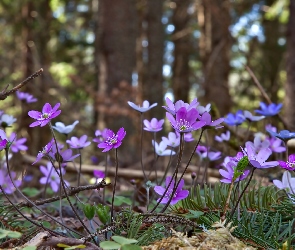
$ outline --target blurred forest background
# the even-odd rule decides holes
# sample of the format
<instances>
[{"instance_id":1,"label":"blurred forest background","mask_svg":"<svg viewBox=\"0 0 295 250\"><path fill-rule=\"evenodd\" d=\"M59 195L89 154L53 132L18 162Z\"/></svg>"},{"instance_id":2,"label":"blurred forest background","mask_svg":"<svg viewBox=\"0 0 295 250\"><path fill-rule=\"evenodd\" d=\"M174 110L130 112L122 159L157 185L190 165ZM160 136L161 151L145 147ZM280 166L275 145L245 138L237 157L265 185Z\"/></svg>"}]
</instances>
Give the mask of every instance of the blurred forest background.
<instances>
[{"instance_id":1,"label":"blurred forest background","mask_svg":"<svg viewBox=\"0 0 295 250\"><path fill-rule=\"evenodd\" d=\"M127 105L128 100L140 105L145 100L158 103L157 107L145 114L145 118L163 118L165 114L163 107L165 97L187 102L196 96L203 106L210 102L214 107L216 117L225 115L240 108L251 110L258 107L260 101L265 101L245 68L245 64L251 68L274 103L284 102L283 114L288 123L290 129L295 129L295 0L290 0L48 0L0 0L0 91L10 84L15 85L39 69L44 68L43 74L28 84L21 91L28 92L38 98L38 103L22 104L14 95L0 103L0 109L18 118L18 133L28 138L29 153L35 155L50 140L50 132L48 128L27 128L32 121L26 113L30 110L40 110L47 101L52 105L61 101L62 114L57 120L69 125L76 120L80 120L78 136L86 134L94 138L94 130L107 127L116 130L123 126L127 129L128 142L124 142L129 152L123 161L133 162L133 153L138 149L139 115Z\"/></svg>"}]
</instances>

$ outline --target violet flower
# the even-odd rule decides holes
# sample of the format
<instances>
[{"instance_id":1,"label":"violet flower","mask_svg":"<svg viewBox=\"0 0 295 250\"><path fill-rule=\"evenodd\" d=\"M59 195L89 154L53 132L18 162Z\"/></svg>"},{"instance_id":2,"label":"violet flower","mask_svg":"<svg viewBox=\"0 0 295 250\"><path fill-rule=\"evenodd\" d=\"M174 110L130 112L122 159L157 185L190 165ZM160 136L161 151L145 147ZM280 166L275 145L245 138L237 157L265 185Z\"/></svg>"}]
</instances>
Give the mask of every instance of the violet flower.
<instances>
[{"instance_id":1,"label":"violet flower","mask_svg":"<svg viewBox=\"0 0 295 250\"><path fill-rule=\"evenodd\" d=\"M16 91L16 94L19 100L23 101L27 103L32 103L37 101L37 99L32 95L28 93L24 92Z\"/></svg>"},{"instance_id":2,"label":"violet flower","mask_svg":"<svg viewBox=\"0 0 295 250\"><path fill-rule=\"evenodd\" d=\"M166 142L162 141L159 143L161 144L159 144L153 140L152 141L152 145L154 146L156 154L159 156L167 156L174 155L175 153L175 152L169 149L167 149L167 145Z\"/></svg>"},{"instance_id":3,"label":"violet flower","mask_svg":"<svg viewBox=\"0 0 295 250\"><path fill-rule=\"evenodd\" d=\"M184 107L187 111L189 111L196 108L197 107L199 103L197 102L197 98L194 99L190 104L186 103L181 100L177 101L174 106L174 104L167 96L166 101L167 106L161 106L164 108L171 114L174 115L179 111L179 109Z\"/></svg>"},{"instance_id":4,"label":"violet flower","mask_svg":"<svg viewBox=\"0 0 295 250\"><path fill-rule=\"evenodd\" d=\"M165 137L162 137L162 141L168 145L169 146L174 147L178 147L180 144L180 138L181 137L177 136L177 134L173 132L169 132L168 137L169 138Z\"/></svg>"},{"instance_id":5,"label":"violet flower","mask_svg":"<svg viewBox=\"0 0 295 250\"><path fill-rule=\"evenodd\" d=\"M260 108L262 109L258 110L255 110L255 112L264 116L273 116L279 113L281 108L282 108L282 104L280 103L281 104L276 104L272 103L269 105L265 104L264 102L260 102Z\"/></svg>"},{"instance_id":6,"label":"violet flower","mask_svg":"<svg viewBox=\"0 0 295 250\"><path fill-rule=\"evenodd\" d=\"M237 114L229 113L224 120L224 122L231 126L236 126L242 124L245 120L245 118L243 116L243 111L241 110L239 110L235 113Z\"/></svg>"},{"instance_id":7,"label":"violet flower","mask_svg":"<svg viewBox=\"0 0 295 250\"><path fill-rule=\"evenodd\" d=\"M118 148L122 143L122 141L124 138L126 134L126 132L123 127L118 130L118 131L116 135L112 130L108 129L106 130L106 134L107 138L105 141L98 144L98 148L103 148L105 149L101 152L106 152L114 148Z\"/></svg>"},{"instance_id":8,"label":"violet flower","mask_svg":"<svg viewBox=\"0 0 295 250\"><path fill-rule=\"evenodd\" d=\"M4 128L5 129L6 127L10 127L17 119L12 116L7 114L3 114L0 118L0 126Z\"/></svg>"},{"instance_id":9,"label":"violet flower","mask_svg":"<svg viewBox=\"0 0 295 250\"><path fill-rule=\"evenodd\" d=\"M21 184L22 183L21 180L16 179L16 173L12 171L11 172L12 181L10 178L8 174L4 169L0 169L0 185L1 185L3 189L6 194L12 194L15 190L15 188L12 182L13 181L16 187L19 187ZM0 191L1 193L1 189Z\"/></svg>"},{"instance_id":10,"label":"violet flower","mask_svg":"<svg viewBox=\"0 0 295 250\"><path fill-rule=\"evenodd\" d=\"M273 180L273 184L278 188L281 189L285 189L289 197L290 194L295 194L293 193L295 190L295 178L292 178L290 172L286 171L283 173L282 180L283 181L277 180Z\"/></svg>"},{"instance_id":11,"label":"violet flower","mask_svg":"<svg viewBox=\"0 0 295 250\"><path fill-rule=\"evenodd\" d=\"M196 107L196 108L200 115L201 115L206 112L208 112L208 114L211 110L211 104L207 104L206 106L200 106L200 105Z\"/></svg>"},{"instance_id":12,"label":"violet flower","mask_svg":"<svg viewBox=\"0 0 295 250\"><path fill-rule=\"evenodd\" d=\"M44 146L41 152L40 150L38 154L37 155L36 160L32 165L41 160L42 157L43 159L43 157L48 155L52 148L54 141L54 139L52 139L46 146L45 144L45 148Z\"/></svg>"},{"instance_id":13,"label":"violet flower","mask_svg":"<svg viewBox=\"0 0 295 250\"><path fill-rule=\"evenodd\" d=\"M246 147L247 145L252 147L255 151L255 153L257 153L262 149L269 148L270 143L269 142L268 140L261 141L261 137L258 135L256 135L254 139L254 142L251 142L249 141L245 143Z\"/></svg>"},{"instance_id":14,"label":"violet flower","mask_svg":"<svg viewBox=\"0 0 295 250\"><path fill-rule=\"evenodd\" d=\"M49 156L53 159L58 162L60 162L62 167L66 167L67 163L72 161L79 156L81 155L79 154L73 155L73 151L70 149L65 149L63 152L60 147L57 152L56 147L55 145L54 145L49 153Z\"/></svg>"},{"instance_id":15,"label":"violet flower","mask_svg":"<svg viewBox=\"0 0 295 250\"><path fill-rule=\"evenodd\" d=\"M142 113L146 112L147 111L156 106L157 106L157 103L155 103L151 105L150 106L149 101L145 100L144 102L143 100L143 104L141 108L140 106L135 104L132 102L128 101L129 106L130 106L134 109Z\"/></svg>"},{"instance_id":16,"label":"violet flower","mask_svg":"<svg viewBox=\"0 0 295 250\"><path fill-rule=\"evenodd\" d=\"M215 140L219 142L228 141L230 140L230 131L226 131L226 133L223 133L219 136L215 136Z\"/></svg>"},{"instance_id":17,"label":"violet flower","mask_svg":"<svg viewBox=\"0 0 295 250\"><path fill-rule=\"evenodd\" d=\"M269 141L269 148L273 151L271 152L279 153L284 152L286 151L286 147L281 145L283 141L277 138L271 137L273 138L269 138L265 140Z\"/></svg>"},{"instance_id":18,"label":"violet flower","mask_svg":"<svg viewBox=\"0 0 295 250\"><path fill-rule=\"evenodd\" d=\"M38 121L33 122L30 126L31 127L39 126L42 127L49 123L51 120L52 119L58 116L61 112L62 111L57 109L60 107L60 103L58 103L52 108L50 104L48 103L47 103L43 106L42 111L43 112L35 111L29 111L28 114L29 116Z\"/></svg>"},{"instance_id":19,"label":"violet flower","mask_svg":"<svg viewBox=\"0 0 295 250\"><path fill-rule=\"evenodd\" d=\"M23 144L28 140L25 138L21 138L17 140L16 133L15 132L11 133L11 134L9 138L10 143L11 142L10 148L12 152L17 153L17 152L22 150L24 151L28 149L29 148L25 145Z\"/></svg>"},{"instance_id":20,"label":"violet flower","mask_svg":"<svg viewBox=\"0 0 295 250\"><path fill-rule=\"evenodd\" d=\"M57 192L59 190L60 182L60 178L56 171L52 165L51 162L48 162L46 167L41 165L40 167L40 171L42 172L44 176L40 179L40 183L42 184L46 184L46 183L50 184L51 188L52 188L53 192ZM65 173L65 169L63 167L62 169L62 175L66 174ZM69 186L69 184L66 180L64 185ZM58 169L57 171L59 171Z\"/></svg>"},{"instance_id":21,"label":"violet flower","mask_svg":"<svg viewBox=\"0 0 295 250\"><path fill-rule=\"evenodd\" d=\"M157 132L162 130L162 127L164 123L164 119L159 120L159 122L156 118L152 118L152 119L149 123L149 121L145 119L143 122L145 126L144 129L144 130L152 132Z\"/></svg>"},{"instance_id":22,"label":"violet flower","mask_svg":"<svg viewBox=\"0 0 295 250\"><path fill-rule=\"evenodd\" d=\"M105 178L105 173L103 171L97 170L93 170L93 174L96 179L101 179Z\"/></svg>"},{"instance_id":23,"label":"violet flower","mask_svg":"<svg viewBox=\"0 0 295 250\"><path fill-rule=\"evenodd\" d=\"M192 109L188 111L185 107L181 107L176 113L176 120L171 113L166 112L166 115L172 126L177 132L182 133L190 132L198 129L204 126L206 122L202 121L196 121L197 118L199 118L199 114L197 110L196 109Z\"/></svg>"},{"instance_id":24,"label":"violet flower","mask_svg":"<svg viewBox=\"0 0 295 250\"><path fill-rule=\"evenodd\" d=\"M295 170L295 154L291 154L290 156L289 154L288 160L287 162L279 160L278 161L279 165L283 168L291 171Z\"/></svg>"},{"instance_id":25,"label":"violet flower","mask_svg":"<svg viewBox=\"0 0 295 250\"><path fill-rule=\"evenodd\" d=\"M287 141L291 139L295 138L295 132L291 132L287 130L283 130L278 133L274 132L270 130L267 131L271 136L276 137L286 142Z\"/></svg>"},{"instance_id":26,"label":"violet flower","mask_svg":"<svg viewBox=\"0 0 295 250\"><path fill-rule=\"evenodd\" d=\"M172 177L167 175L165 183L166 188L165 188L161 186L156 186L154 187L154 191L162 197L167 188L168 189L164 197L160 203L164 204L168 203L173 192L174 184L175 183L173 179L170 185L169 184L170 182ZM182 190L182 189L184 185L184 181L182 178L171 200L170 205L174 205L179 201L186 198L189 194L189 191L187 190ZM159 202L161 198L160 197L157 201Z\"/></svg>"},{"instance_id":27,"label":"violet flower","mask_svg":"<svg viewBox=\"0 0 295 250\"><path fill-rule=\"evenodd\" d=\"M190 142L195 140L191 132L187 132L189 133L184 133L184 141L186 142ZM179 137L180 137L180 133L177 131L175 131L176 135Z\"/></svg>"},{"instance_id":28,"label":"violet flower","mask_svg":"<svg viewBox=\"0 0 295 250\"><path fill-rule=\"evenodd\" d=\"M107 132L108 129L106 128L101 131L102 130L96 130L95 132L95 136L98 138L94 138L93 141L93 142L100 143L106 140L107 140L108 137Z\"/></svg>"},{"instance_id":29,"label":"violet flower","mask_svg":"<svg viewBox=\"0 0 295 250\"><path fill-rule=\"evenodd\" d=\"M265 118L265 116L255 116L250 112L246 110L245 110L241 116L250 122L260 121L261 120Z\"/></svg>"},{"instance_id":30,"label":"violet flower","mask_svg":"<svg viewBox=\"0 0 295 250\"><path fill-rule=\"evenodd\" d=\"M221 158L221 152L214 152L212 151L207 153L207 152L208 151L204 152L200 154L199 154L203 160L204 159L206 158L210 160L208 161L213 161L217 160Z\"/></svg>"},{"instance_id":31,"label":"violet flower","mask_svg":"<svg viewBox=\"0 0 295 250\"><path fill-rule=\"evenodd\" d=\"M6 134L4 130L0 129L0 151L1 151L7 147L8 142L9 142Z\"/></svg>"},{"instance_id":32,"label":"violet flower","mask_svg":"<svg viewBox=\"0 0 295 250\"><path fill-rule=\"evenodd\" d=\"M247 156L248 156L249 161L254 168L268 168L277 166L279 163L276 161L272 161L266 162L267 158L268 159L272 152L269 148L266 148L260 149L258 153L255 152L255 148L254 148L248 144L247 146L246 144L246 148L244 151L244 155Z\"/></svg>"},{"instance_id":33,"label":"violet flower","mask_svg":"<svg viewBox=\"0 0 295 250\"><path fill-rule=\"evenodd\" d=\"M82 149L90 145L92 143L89 141L87 141L87 135L84 135L79 138L78 138L74 136L69 139L71 140L66 140L66 141L70 146L71 148Z\"/></svg>"},{"instance_id":34,"label":"violet flower","mask_svg":"<svg viewBox=\"0 0 295 250\"><path fill-rule=\"evenodd\" d=\"M220 118L214 121L213 122L211 116L208 112L204 112L200 119L200 121L204 121L205 123L205 124L204 128L215 127L215 129L221 128L224 127L219 125L224 121L224 118Z\"/></svg>"},{"instance_id":35,"label":"violet flower","mask_svg":"<svg viewBox=\"0 0 295 250\"><path fill-rule=\"evenodd\" d=\"M79 122L80 121L75 121L73 124L69 125L66 126L64 123L60 122L56 122L55 125L56 126L52 126L55 130L62 134L63 134L67 135L73 131L75 127Z\"/></svg>"},{"instance_id":36,"label":"violet flower","mask_svg":"<svg viewBox=\"0 0 295 250\"><path fill-rule=\"evenodd\" d=\"M224 165L225 171L224 169L220 169L219 172L223 178L219 181L221 182L226 183L232 183L234 177L234 173L235 169L237 166L238 162L232 161L228 159L228 161ZM237 182L243 180L249 175L250 171L251 170L245 170L242 175L241 175L234 180L234 182Z\"/></svg>"}]
</instances>

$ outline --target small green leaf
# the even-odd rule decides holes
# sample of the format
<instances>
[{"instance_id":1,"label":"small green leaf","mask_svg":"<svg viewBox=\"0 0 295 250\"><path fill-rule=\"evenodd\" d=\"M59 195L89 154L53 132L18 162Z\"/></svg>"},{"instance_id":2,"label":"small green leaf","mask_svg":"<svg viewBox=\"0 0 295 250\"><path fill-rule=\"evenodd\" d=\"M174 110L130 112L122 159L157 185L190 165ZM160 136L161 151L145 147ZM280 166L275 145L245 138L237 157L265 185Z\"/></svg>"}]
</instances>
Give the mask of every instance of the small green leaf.
<instances>
[{"instance_id":1,"label":"small green leaf","mask_svg":"<svg viewBox=\"0 0 295 250\"><path fill-rule=\"evenodd\" d=\"M38 248L35 246L27 246L23 248L21 249L23 250L35 250Z\"/></svg>"},{"instance_id":2,"label":"small green leaf","mask_svg":"<svg viewBox=\"0 0 295 250\"><path fill-rule=\"evenodd\" d=\"M89 204L85 204L83 207L83 211L87 219L89 220L93 219L93 218L95 214L95 207Z\"/></svg>"},{"instance_id":3,"label":"small green leaf","mask_svg":"<svg viewBox=\"0 0 295 250\"><path fill-rule=\"evenodd\" d=\"M245 169L249 164L249 160L247 156L243 156L245 157L242 157L240 161L238 163L236 168L235 169L241 172L243 172Z\"/></svg>"},{"instance_id":4,"label":"small green leaf","mask_svg":"<svg viewBox=\"0 0 295 250\"><path fill-rule=\"evenodd\" d=\"M189 210L190 212L191 213L185 216L188 218L198 218L204 214L205 213L201 211Z\"/></svg>"},{"instance_id":5,"label":"small green leaf","mask_svg":"<svg viewBox=\"0 0 295 250\"><path fill-rule=\"evenodd\" d=\"M139 246L137 245L133 245L127 244L125 246L124 244L121 248L121 250L141 250L143 249Z\"/></svg>"},{"instance_id":6,"label":"small green leaf","mask_svg":"<svg viewBox=\"0 0 295 250\"><path fill-rule=\"evenodd\" d=\"M14 231L9 231L7 234L8 237L13 238L20 238L22 234L20 232Z\"/></svg>"},{"instance_id":7,"label":"small green leaf","mask_svg":"<svg viewBox=\"0 0 295 250\"><path fill-rule=\"evenodd\" d=\"M110 208L107 206L101 205L103 204L98 204L95 208L96 213L98 217L103 224L106 224L110 219Z\"/></svg>"},{"instance_id":8,"label":"small green leaf","mask_svg":"<svg viewBox=\"0 0 295 250\"><path fill-rule=\"evenodd\" d=\"M121 245L115 242L111 241L104 241L99 244L101 248L106 249L118 249L122 246Z\"/></svg>"},{"instance_id":9,"label":"small green leaf","mask_svg":"<svg viewBox=\"0 0 295 250\"><path fill-rule=\"evenodd\" d=\"M134 239L130 239L120 236L112 236L112 239L118 243L122 245L128 244L137 243L138 241Z\"/></svg>"},{"instance_id":10,"label":"small green leaf","mask_svg":"<svg viewBox=\"0 0 295 250\"><path fill-rule=\"evenodd\" d=\"M27 187L23 189L22 190L22 191L26 196L31 197L37 196L40 192L41 191L36 188L33 188Z\"/></svg>"},{"instance_id":11,"label":"small green leaf","mask_svg":"<svg viewBox=\"0 0 295 250\"><path fill-rule=\"evenodd\" d=\"M50 228L51 225L50 222L46 221L43 221L42 224L44 227Z\"/></svg>"}]
</instances>

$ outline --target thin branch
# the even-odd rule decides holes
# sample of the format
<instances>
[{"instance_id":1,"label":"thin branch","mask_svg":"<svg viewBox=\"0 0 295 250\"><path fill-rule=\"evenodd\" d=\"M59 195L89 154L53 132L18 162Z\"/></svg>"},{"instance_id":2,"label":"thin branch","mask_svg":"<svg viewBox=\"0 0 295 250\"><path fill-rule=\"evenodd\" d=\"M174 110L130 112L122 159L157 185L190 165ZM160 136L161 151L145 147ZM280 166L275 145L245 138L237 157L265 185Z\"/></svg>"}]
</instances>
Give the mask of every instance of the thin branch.
<instances>
[{"instance_id":1,"label":"thin branch","mask_svg":"<svg viewBox=\"0 0 295 250\"><path fill-rule=\"evenodd\" d=\"M110 185L111 184L107 184L104 179L102 181L94 185L81 186L77 187L70 187L72 188L68 191L67 192L67 196L73 196L78 193L86 190L90 190L103 188L106 186ZM41 205L59 200L60 198L59 196L55 196L50 198L41 200L33 201L34 204L38 206ZM31 207L34 205L28 202L21 202L16 206L21 206L21 207L25 206L27 207ZM66 194L63 194L61 197L62 199L66 198Z\"/></svg>"},{"instance_id":2,"label":"thin branch","mask_svg":"<svg viewBox=\"0 0 295 250\"><path fill-rule=\"evenodd\" d=\"M254 82L258 88L261 93L263 97L267 102L269 104L273 103L272 102L270 98L262 86L253 72L250 68L249 66L245 65L245 68L248 72L252 78ZM278 114L278 116L281 121L286 128L288 128L288 126L286 122L280 114Z\"/></svg>"},{"instance_id":3,"label":"thin branch","mask_svg":"<svg viewBox=\"0 0 295 250\"><path fill-rule=\"evenodd\" d=\"M21 88L30 81L34 79L42 74L43 70L41 67L40 69L30 76L23 81L19 84L11 89L12 90L7 91L9 84L6 86L4 90L0 92L0 100L4 100L10 95L14 93Z\"/></svg>"}]
</instances>

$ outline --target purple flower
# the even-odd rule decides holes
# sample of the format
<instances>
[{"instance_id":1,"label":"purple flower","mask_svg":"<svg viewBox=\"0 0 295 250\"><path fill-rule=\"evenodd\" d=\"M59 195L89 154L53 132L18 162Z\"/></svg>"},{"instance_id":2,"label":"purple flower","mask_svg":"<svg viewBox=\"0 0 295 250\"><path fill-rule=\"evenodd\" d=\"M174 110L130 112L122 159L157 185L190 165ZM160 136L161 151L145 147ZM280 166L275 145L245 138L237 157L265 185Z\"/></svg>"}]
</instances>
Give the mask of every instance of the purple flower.
<instances>
[{"instance_id":1,"label":"purple flower","mask_svg":"<svg viewBox=\"0 0 295 250\"><path fill-rule=\"evenodd\" d=\"M211 161L213 161L217 160L221 158L221 152L208 152L207 154L207 150L206 152L204 152L200 154L198 155L200 155L202 159L207 158Z\"/></svg>"},{"instance_id":2,"label":"purple flower","mask_svg":"<svg viewBox=\"0 0 295 250\"><path fill-rule=\"evenodd\" d=\"M124 138L126 134L126 132L123 127L118 130L117 134L115 134L112 130L108 129L106 130L106 134L107 138L105 141L98 144L98 148L103 148L105 149L101 152L106 152L114 148L118 148L122 143L122 141Z\"/></svg>"},{"instance_id":3,"label":"purple flower","mask_svg":"<svg viewBox=\"0 0 295 250\"><path fill-rule=\"evenodd\" d=\"M69 125L66 126L64 123L60 122L56 122L55 125L56 126L52 126L55 130L62 134L66 134L67 135L72 132L75 127L79 122L80 121L75 121L73 124Z\"/></svg>"},{"instance_id":4,"label":"purple flower","mask_svg":"<svg viewBox=\"0 0 295 250\"><path fill-rule=\"evenodd\" d=\"M262 109L258 110L255 110L255 112L264 116L273 116L279 113L281 108L282 108L282 104L280 103L281 104L277 104L271 103L271 104L267 106L264 102L260 102L260 108Z\"/></svg>"},{"instance_id":5,"label":"purple flower","mask_svg":"<svg viewBox=\"0 0 295 250\"><path fill-rule=\"evenodd\" d=\"M274 132L270 130L267 131L271 136L276 137L284 141L287 141L293 138L295 138L295 132L291 132L287 130L283 130L278 133Z\"/></svg>"},{"instance_id":6,"label":"purple flower","mask_svg":"<svg viewBox=\"0 0 295 250\"><path fill-rule=\"evenodd\" d=\"M180 143L180 138L181 137L177 136L177 134L173 132L169 132L168 137L169 138L163 137L162 136L162 140L165 144L166 142L166 145L173 147L178 147Z\"/></svg>"},{"instance_id":7,"label":"purple flower","mask_svg":"<svg viewBox=\"0 0 295 250\"><path fill-rule=\"evenodd\" d=\"M190 133L185 133L184 136L184 140L185 142L189 142L194 141L194 137L193 137L192 133L188 132ZM179 137L180 137L180 133L177 131L175 131L176 135Z\"/></svg>"},{"instance_id":8,"label":"purple flower","mask_svg":"<svg viewBox=\"0 0 295 250\"><path fill-rule=\"evenodd\" d=\"M7 114L3 114L0 118L0 126L4 128L5 129L6 127L10 127L17 119L12 116Z\"/></svg>"},{"instance_id":9,"label":"purple flower","mask_svg":"<svg viewBox=\"0 0 295 250\"><path fill-rule=\"evenodd\" d=\"M4 130L0 129L0 151L6 148L8 141L7 135L6 134Z\"/></svg>"},{"instance_id":10,"label":"purple flower","mask_svg":"<svg viewBox=\"0 0 295 250\"><path fill-rule=\"evenodd\" d=\"M245 110L242 116L250 122L257 121L261 120L265 118L265 116L255 116L250 113L252 112L250 112L246 110Z\"/></svg>"},{"instance_id":11,"label":"purple flower","mask_svg":"<svg viewBox=\"0 0 295 250\"><path fill-rule=\"evenodd\" d=\"M201 115L206 112L208 112L209 113L211 109L211 104L207 104L204 108L204 106L200 106L200 105L196 107L196 108L200 115Z\"/></svg>"},{"instance_id":12,"label":"purple flower","mask_svg":"<svg viewBox=\"0 0 295 250\"><path fill-rule=\"evenodd\" d=\"M60 103L58 103L52 108L50 104L48 103L46 103L43 107L42 112L36 111L29 111L28 114L31 118L38 120L29 125L32 127L38 126L42 127L49 123L51 120L52 119L58 116L61 112L62 111L57 109L60 107Z\"/></svg>"},{"instance_id":13,"label":"purple flower","mask_svg":"<svg viewBox=\"0 0 295 250\"><path fill-rule=\"evenodd\" d=\"M98 158L99 157L93 156L90 157L92 164L93 164L97 165L99 161L98 162Z\"/></svg>"},{"instance_id":14,"label":"purple flower","mask_svg":"<svg viewBox=\"0 0 295 250\"><path fill-rule=\"evenodd\" d=\"M53 191L53 192L57 192L59 190L60 182L60 178L56 171L52 165L51 162L47 162L47 167L43 166L40 166L40 170L43 174L44 176L40 179L40 183L43 184L49 183ZM65 173L65 169L63 167L62 169L62 175L66 174ZM69 186L69 184L66 180L64 185ZM58 169L57 171L59 171Z\"/></svg>"},{"instance_id":15,"label":"purple flower","mask_svg":"<svg viewBox=\"0 0 295 250\"><path fill-rule=\"evenodd\" d=\"M142 113L143 113L147 111L156 106L157 106L157 103L155 103L150 106L149 102L146 99L144 102L143 100L143 104L141 108L140 106L135 104L132 102L128 101L128 104L134 109Z\"/></svg>"},{"instance_id":16,"label":"purple flower","mask_svg":"<svg viewBox=\"0 0 295 250\"><path fill-rule=\"evenodd\" d=\"M167 144L163 141L159 142L161 143L159 144L153 140L152 139L152 144L155 148L155 151L158 156L167 156L174 155L175 153L175 152L169 149L167 149Z\"/></svg>"},{"instance_id":17,"label":"purple flower","mask_svg":"<svg viewBox=\"0 0 295 250\"><path fill-rule=\"evenodd\" d=\"M32 165L39 161L40 161L41 157L42 159L43 157L48 155L52 148L54 141L54 139L53 139L46 145L45 146L42 151L39 151L38 156L37 154L36 160Z\"/></svg>"},{"instance_id":18,"label":"purple flower","mask_svg":"<svg viewBox=\"0 0 295 250\"><path fill-rule=\"evenodd\" d=\"M87 135L84 135L79 138L75 137L76 136L71 137L71 139L70 140L66 140L66 141L70 146L71 148L75 148L80 149L84 148L90 145L92 143L89 141L87 141Z\"/></svg>"},{"instance_id":19,"label":"purple flower","mask_svg":"<svg viewBox=\"0 0 295 250\"><path fill-rule=\"evenodd\" d=\"M37 101L36 97L35 99L34 96L28 93L17 91L16 94L19 100L24 101L27 103L32 103Z\"/></svg>"},{"instance_id":20,"label":"purple flower","mask_svg":"<svg viewBox=\"0 0 295 250\"><path fill-rule=\"evenodd\" d=\"M72 161L80 155L80 154L73 155L73 151L71 149L67 149L63 151L61 147L59 147L58 152L55 145L53 145L52 149L49 153L49 156L53 159L58 162L60 162L62 167L65 167L67 163ZM60 146L59 144L58 146ZM61 146L63 146L62 144Z\"/></svg>"},{"instance_id":21,"label":"purple flower","mask_svg":"<svg viewBox=\"0 0 295 250\"><path fill-rule=\"evenodd\" d=\"M1 185L3 189L6 194L12 194L15 190L15 188L8 174L4 169L0 169L0 185ZM16 173L12 171L11 174L11 176L16 187L19 187L21 184L21 180L17 180L16 177ZM1 189L0 191L1 193Z\"/></svg>"},{"instance_id":22,"label":"purple flower","mask_svg":"<svg viewBox=\"0 0 295 250\"><path fill-rule=\"evenodd\" d=\"M261 141L261 137L258 135L256 135L254 139L254 143L249 141L245 143L246 147L248 146L253 148L255 151L255 153L257 153L262 149L269 148L269 141L267 140Z\"/></svg>"},{"instance_id":23,"label":"purple flower","mask_svg":"<svg viewBox=\"0 0 295 250\"><path fill-rule=\"evenodd\" d=\"M282 142L283 141L277 138L271 137L273 138L269 138L265 140L269 141L269 147L272 151L273 152L279 153L284 152L286 151L286 147L282 146L281 147Z\"/></svg>"},{"instance_id":24,"label":"purple flower","mask_svg":"<svg viewBox=\"0 0 295 250\"><path fill-rule=\"evenodd\" d=\"M181 100L177 101L174 106L174 104L167 96L166 101L167 106L163 106L167 111L173 115L175 115L179 110L179 109L184 107L187 111L191 111L189 110L194 109L198 106L197 98L194 99L190 104L186 103Z\"/></svg>"},{"instance_id":25,"label":"purple flower","mask_svg":"<svg viewBox=\"0 0 295 250\"><path fill-rule=\"evenodd\" d=\"M11 141L10 149L11 147L12 152L16 153L21 150L25 150L24 151L28 149L29 148L25 145L23 144L28 140L25 138L21 138L17 140L16 133L14 132L12 133L11 134L9 138L10 143Z\"/></svg>"},{"instance_id":26,"label":"purple flower","mask_svg":"<svg viewBox=\"0 0 295 250\"><path fill-rule=\"evenodd\" d=\"M101 179L105 177L105 173L103 171L97 170L93 170L94 177L98 179Z\"/></svg>"},{"instance_id":27,"label":"purple flower","mask_svg":"<svg viewBox=\"0 0 295 250\"><path fill-rule=\"evenodd\" d=\"M249 161L254 168L267 168L274 167L278 165L278 162L276 161L272 161L266 162L267 158L268 159L272 152L269 148L264 148L260 149L258 153L256 153L255 148L254 148L248 144L246 147L244 154L246 156L248 156Z\"/></svg>"},{"instance_id":28,"label":"purple flower","mask_svg":"<svg viewBox=\"0 0 295 250\"><path fill-rule=\"evenodd\" d=\"M95 132L95 136L98 138L94 138L93 141L93 142L100 143L106 140L107 140L108 137L107 132L108 129L106 127L105 129L101 131L102 130L96 130Z\"/></svg>"},{"instance_id":29,"label":"purple flower","mask_svg":"<svg viewBox=\"0 0 295 250\"><path fill-rule=\"evenodd\" d=\"M234 126L242 124L245 120L244 116L243 115L243 111L241 110L239 110L235 113L237 114L229 113L227 116L224 120L224 122L231 126Z\"/></svg>"},{"instance_id":30,"label":"purple flower","mask_svg":"<svg viewBox=\"0 0 295 250\"><path fill-rule=\"evenodd\" d=\"M163 196L163 195L167 188L168 189L164 197L160 203L166 204L167 203L168 203L173 191L174 185L174 181L173 179L170 185L169 184L170 182L172 177L167 175L165 183L166 189L161 186L155 186L154 189L155 192L160 195ZM186 198L189 194L189 191L187 190L182 190L182 189L184 185L184 181L182 178L171 200L170 205L174 205L179 201ZM159 202L160 201L160 197L157 201Z\"/></svg>"},{"instance_id":31,"label":"purple flower","mask_svg":"<svg viewBox=\"0 0 295 250\"><path fill-rule=\"evenodd\" d=\"M224 127L219 125L224 121L224 118L220 118L214 121L213 122L211 116L208 112L204 112L200 119L200 121L204 121L205 122L205 126L203 126L207 128L210 127L215 127L216 129L219 128Z\"/></svg>"},{"instance_id":32,"label":"purple flower","mask_svg":"<svg viewBox=\"0 0 295 250\"><path fill-rule=\"evenodd\" d=\"M156 118L152 118L152 119L149 123L149 121L145 119L143 122L145 126L144 129L144 130L152 132L157 132L162 130L162 127L164 123L164 119L159 120L159 122Z\"/></svg>"},{"instance_id":33,"label":"purple flower","mask_svg":"<svg viewBox=\"0 0 295 250\"><path fill-rule=\"evenodd\" d=\"M289 154L288 160L287 162L279 160L278 161L279 165L283 168L291 171L295 170L295 154L291 154L290 156Z\"/></svg>"},{"instance_id":34,"label":"purple flower","mask_svg":"<svg viewBox=\"0 0 295 250\"><path fill-rule=\"evenodd\" d=\"M273 180L273 184L278 188L281 189L285 189L288 195L291 194L295 194L293 193L295 190L295 178L291 178L291 176L290 172L286 171L283 174L282 181L278 180Z\"/></svg>"},{"instance_id":35,"label":"purple flower","mask_svg":"<svg viewBox=\"0 0 295 250\"><path fill-rule=\"evenodd\" d=\"M197 123L196 119L199 118L199 114L197 110L196 109L192 109L188 111L185 107L181 107L176 113L176 120L171 113L166 112L166 115L172 126L177 132L182 133L190 132L194 130L196 130L204 126L206 122L202 121L198 121Z\"/></svg>"},{"instance_id":36,"label":"purple flower","mask_svg":"<svg viewBox=\"0 0 295 250\"><path fill-rule=\"evenodd\" d=\"M230 131L225 132L227 133L223 133L219 136L215 136L215 140L219 142L228 141L229 141L230 137Z\"/></svg>"},{"instance_id":37,"label":"purple flower","mask_svg":"<svg viewBox=\"0 0 295 250\"><path fill-rule=\"evenodd\" d=\"M224 169L220 169L219 172L222 176L224 178L220 180L220 182L227 183L232 183L234 176L235 169L237 166L238 162L230 160L230 159L228 156L225 161L225 162L224 166L225 170ZM245 170L244 173L235 179L234 182L237 182L243 180L249 175L250 171L251 170Z\"/></svg>"}]
</instances>

